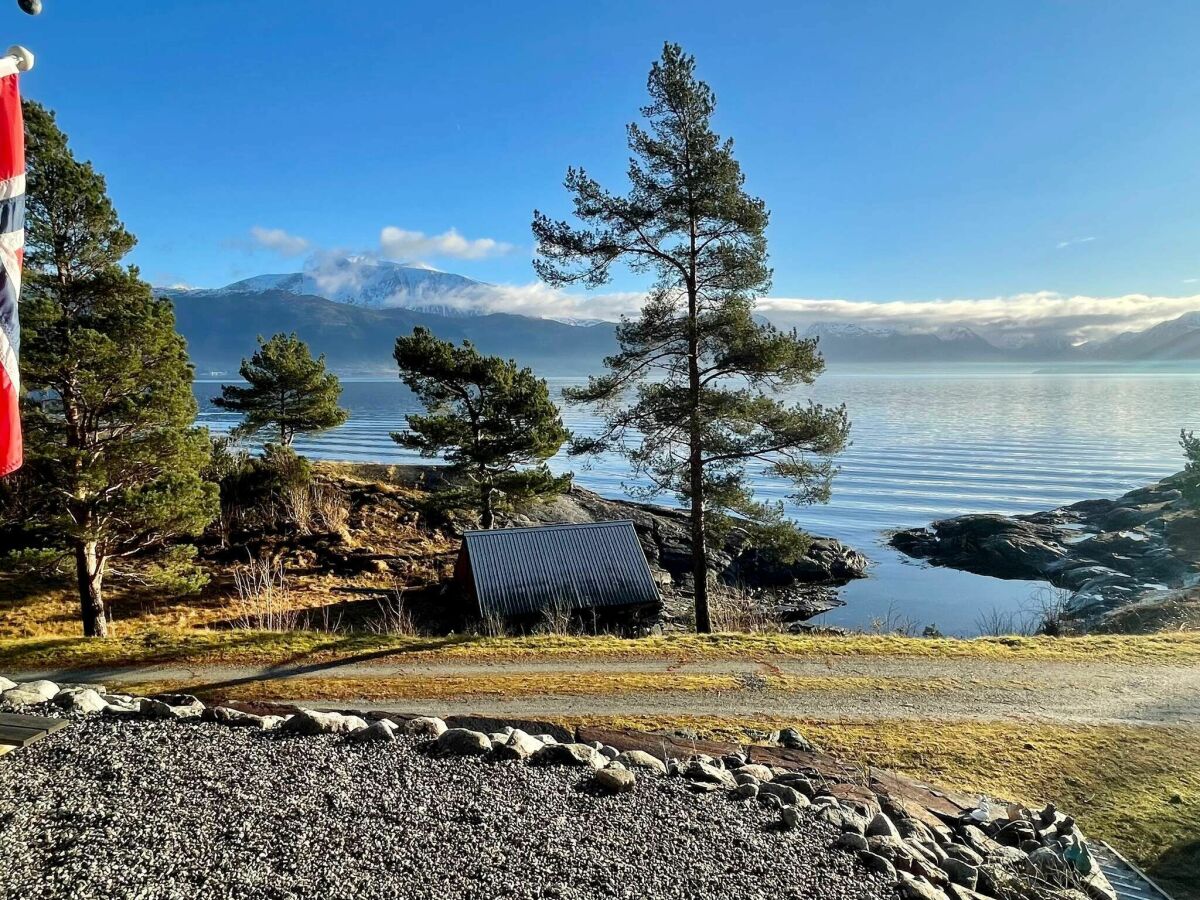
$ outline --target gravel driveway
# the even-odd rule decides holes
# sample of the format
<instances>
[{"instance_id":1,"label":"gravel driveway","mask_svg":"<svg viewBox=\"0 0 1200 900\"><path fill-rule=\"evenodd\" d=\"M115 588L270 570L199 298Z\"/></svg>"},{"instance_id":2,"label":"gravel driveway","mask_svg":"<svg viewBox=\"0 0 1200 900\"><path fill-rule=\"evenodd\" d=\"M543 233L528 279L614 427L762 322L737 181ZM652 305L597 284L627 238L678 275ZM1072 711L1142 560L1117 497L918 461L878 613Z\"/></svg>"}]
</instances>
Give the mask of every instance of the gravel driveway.
<instances>
[{"instance_id":1,"label":"gravel driveway","mask_svg":"<svg viewBox=\"0 0 1200 900\"><path fill-rule=\"evenodd\" d=\"M848 854L828 848L836 835L832 827L809 818L794 832L777 832L770 826L777 816L758 806L735 803L721 795L694 795L678 780L641 775L634 793L598 798L578 791L579 771L465 759L430 759L407 737L390 744L343 745L335 737L289 737L215 726L92 719L79 721L41 742L0 759L0 896L3 900L158 898L497 898L812 898L882 900L893 893Z\"/></svg>"}]
</instances>

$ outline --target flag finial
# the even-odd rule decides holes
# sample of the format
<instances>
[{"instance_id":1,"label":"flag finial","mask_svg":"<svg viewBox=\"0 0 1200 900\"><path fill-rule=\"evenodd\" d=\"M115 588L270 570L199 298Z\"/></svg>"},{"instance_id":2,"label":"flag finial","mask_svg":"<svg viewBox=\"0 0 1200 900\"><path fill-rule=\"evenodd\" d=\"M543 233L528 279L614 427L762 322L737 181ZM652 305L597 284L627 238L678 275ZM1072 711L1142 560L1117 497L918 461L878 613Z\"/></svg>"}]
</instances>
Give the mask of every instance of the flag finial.
<instances>
[{"instance_id":1,"label":"flag finial","mask_svg":"<svg viewBox=\"0 0 1200 900\"><path fill-rule=\"evenodd\" d=\"M10 56L15 58L18 71L27 72L33 68L35 63L35 57L33 53L25 47L18 45L12 45L8 50L6 55Z\"/></svg>"}]
</instances>

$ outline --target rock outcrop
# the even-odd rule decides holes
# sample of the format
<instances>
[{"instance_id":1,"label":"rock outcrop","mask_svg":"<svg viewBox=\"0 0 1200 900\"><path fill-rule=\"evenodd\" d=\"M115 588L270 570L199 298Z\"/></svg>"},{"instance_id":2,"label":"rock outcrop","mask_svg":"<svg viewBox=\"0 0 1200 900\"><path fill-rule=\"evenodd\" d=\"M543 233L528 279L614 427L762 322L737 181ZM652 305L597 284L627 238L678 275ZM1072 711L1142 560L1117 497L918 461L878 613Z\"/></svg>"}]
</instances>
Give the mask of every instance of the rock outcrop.
<instances>
[{"instance_id":1,"label":"rock outcrop","mask_svg":"<svg viewBox=\"0 0 1200 900\"><path fill-rule=\"evenodd\" d=\"M897 532L890 543L906 554L932 563L994 577L1046 581L1070 593L1064 613L1086 625L1095 625L1108 614L1151 595L1190 587L1200 583L1200 511L1183 496L1180 474L1114 499L1088 500L1047 511L1024 515L974 514L938 521L927 527Z\"/></svg>"}]
</instances>

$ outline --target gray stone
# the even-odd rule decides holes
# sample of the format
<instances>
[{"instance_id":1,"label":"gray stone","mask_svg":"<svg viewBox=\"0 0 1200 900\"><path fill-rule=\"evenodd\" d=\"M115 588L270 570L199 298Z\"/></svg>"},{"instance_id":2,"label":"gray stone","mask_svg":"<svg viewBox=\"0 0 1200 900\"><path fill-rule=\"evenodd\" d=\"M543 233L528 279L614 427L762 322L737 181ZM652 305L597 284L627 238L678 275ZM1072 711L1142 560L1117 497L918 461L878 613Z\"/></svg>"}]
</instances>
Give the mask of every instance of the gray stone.
<instances>
[{"instance_id":1,"label":"gray stone","mask_svg":"<svg viewBox=\"0 0 1200 900\"><path fill-rule=\"evenodd\" d=\"M596 770L604 768L609 761L598 750L587 744L575 743L545 745L529 758L530 763L536 765L559 765L573 767L589 767Z\"/></svg>"},{"instance_id":2,"label":"gray stone","mask_svg":"<svg viewBox=\"0 0 1200 900\"><path fill-rule=\"evenodd\" d=\"M835 841L834 846L844 849L859 852L865 852L869 851L869 846L866 838L863 836L854 832L843 832Z\"/></svg>"},{"instance_id":3,"label":"gray stone","mask_svg":"<svg viewBox=\"0 0 1200 900\"><path fill-rule=\"evenodd\" d=\"M611 760L615 760L620 756L620 751L611 746L605 745L600 748L600 752L607 758Z\"/></svg>"},{"instance_id":4,"label":"gray stone","mask_svg":"<svg viewBox=\"0 0 1200 900\"><path fill-rule=\"evenodd\" d=\"M952 883L974 890L977 884L979 872L977 867L954 857L949 857L940 865Z\"/></svg>"},{"instance_id":5,"label":"gray stone","mask_svg":"<svg viewBox=\"0 0 1200 900\"><path fill-rule=\"evenodd\" d=\"M490 738L484 733L463 728L449 728L436 739L433 746L433 750L436 754L446 756L479 756L489 754L492 750L492 743Z\"/></svg>"},{"instance_id":6,"label":"gray stone","mask_svg":"<svg viewBox=\"0 0 1200 900\"><path fill-rule=\"evenodd\" d=\"M783 774L778 774L774 777L773 781L790 786L811 799L815 793L815 789L808 777L798 773L787 773Z\"/></svg>"},{"instance_id":7,"label":"gray stone","mask_svg":"<svg viewBox=\"0 0 1200 900\"><path fill-rule=\"evenodd\" d=\"M796 828L801 824L802 818L796 806L785 806L780 813L780 822L782 827L787 830L792 830Z\"/></svg>"},{"instance_id":8,"label":"gray stone","mask_svg":"<svg viewBox=\"0 0 1200 900\"><path fill-rule=\"evenodd\" d=\"M437 738L447 731L447 725L442 719L435 717L420 716L406 720L404 724L404 730L406 734L429 738Z\"/></svg>"},{"instance_id":9,"label":"gray stone","mask_svg":"<svg viewBox=\"0 0 1200 900\"><path fill-rule=\"evenodd\" d=\"M865 834L865 830L868 823L865 818L852 811L835 804L826 806L818 812L818 818L828 822L844 832L851 832L859 834Z\"/></svg>"},{"instance_id":10,"label":"gray stone","mask_svg":"<svg viewBox=\"0 0 1200 900\"><path fill-rule=\"evenodd\" d=\"M395 723L388 719L381 719L374 722L365 728L349 732L344 739L347 743L393 742L398 729Z\"/></svg>"},{"instance_id":11,"label":"gray stone","mask_svg":"<svg viewBox=\"0 0 1200 900\"><path fill-rule=\"evenodd\" d=\"M59 693L59 686L53 682L46 680L35 681L18 683L14 686L5 690L0 695L0 700L13 705L37 705L51 700Z\"/></svg>"},{"instance_id":12,"label":"gray stone","mask_svg":"<svg viewBox=\"0 0 1200 900\"><path fill-rule=\"evenodd\" d=\"M797 750L805 752L814 753L818 752L818 748L806 738L796 728L785 728L779 732L777 742L785 748Z\"/></svg>"},{"instance_id":13,"label":"gray stone","mask_svg":"<svg viewBox=\"0 0 1200 900\"><path fill-rule=\"evenodd\" d=\"M81 690L60 691L54 700L55 704L67 710L88 714L102 712L109 703L98 693L90 688Z\"/></svg>"},{"instance_id":14,"label":"gray stone","mask_svg":"<svg viewBox=\"0 0 1200 900\"><path fill-rule=\"evenodd\" d=\"M873 835L900 838L900 833L892 821L886 814L879 811L871 820L867 826L865 832L868 837Z\"/></svg>"},{"instance_id":15,"label":"gray stone","mask_svg":"<svg viewBox=\"0 0 1200 900\"><path fill-rule=\"evenodd\" d=\"M282 722L282 717L274 716L266 717L244 712L230 707L219 706L206 708L201 715L202 721L211 722L229 727L240 727L261 730L269 730Z\"/></svg>"},{"instance_id":16,"label":"gray stone","mask_svg":"<svg viewBox=\"0 0 1200 900\"><path fill-rule=\"evenodd\" d=\"M5 677L0 676L0 693L16 687L17 683Z\"/></svg>"},{"instance_id":17,"label":"gray stone","mask_svg":"<svg viewBox=\"0 0 1200 900\"><path fill-rule=\"evenodd\" d=\"M760 784L759 797L772 796L777 797L782 805L786 807L805 807L811 804L805 796L789 786L775 783Z\"/></svg>"},{"instance_id":18,"label":"gray stone","mask_svg":"<svg viewBox=\"0 0 1200 900\"><path fill-rule=\"evenodd\" d=\"M883 875L886 879L892 882L896 880L896 872L895 868L890 861L868 850L859 852L858 857L861 862L869 871L876 872Z\"/></svg>"},{"instance_id":19,"label":"gray stone","mask_svg":"<svg viewBox=\"0 0 1200 900\"><path fill-rule=\"evenodd\" d=\"M635 774L621 766L611 765L595 772L591 777L588 784L591 789L601 793L613 794L630 792L634 789L636 782Z\"/></svg>"},{"instance_id":20,"label":"gray stone","mask_svg":"<svg viewBox=\"0 0 1200 900\"><path fill-rule=\"evenodd\" d=\"M324 712L313 710L301 710L286 720L279 728L282 733L303 735L338 734L345 734L368 727L366 721L356 716L348 716L335 712Z\"/></svg>"},{"instance_id":21,"label":"gray stone","mask_svg":"<svg viewBox=\"0 0 1200 900\"><path fill-rule=\"evenodd\" d=\"M698 759L693 759L683 771L683 777L693 782L714 784L726 790L732 790L739 786L731 773L724 769Z\"/></svg>"},{"instance_id":22,"label":"gray stone","mask_svg":"<svg viewBox=\"0 0 1200 900\"><path fill-rule=\"evenodd\" d=\"M753 800L759 795L759 785L752 783L741 784L730 793L731 798L738 801Z\"/></svg>"},{"instance_id":23,"label":"gray stone","mask_svg":"<svg viewBox=\"0 0 1200 900\"><path fill-rule=\"evenodd\" d=\"M664 776L667 771L666 764L660 759L645 751L639 750L629 750L621 752L615 759L630 769L644 769Z\"/></svg>"},{"instance_id":24,"label":"gray stone","mask_svg":"<svg viewBox=\"0 0 1200 900\"><path fill-rule=\"evenodd\" d=\"M902 881L898 886L898 893L905 900L948 900L945 893L920 877L908 880Z\"/></svg>"},{"instance_id":25,"label":"gray stone","mask_svg":"<svg viewBox=\"0 0 1200 900\"><path fill-rule=\"evenodd\" d=\"M139 702L139 712L142 718L182 721L192 719L198 719L204 711L204 706L197 701L197 705L188 704L174 705L159 699L144 698Z\"/></svg>"},{"instance_id":26,"label":"gray stone","mask_svg":"<svg viewBox=\"0 0 1200 900\"><path fill-rule=\"evenodd\" d=\"M519 729L514 729L508 736L507 740L495 748L495 752L498 759L525 761L544 746L543 742Z\"/></svg>"},{"instance_id":27,"label":"gray stone","mask_svg":"<svg viewBox=\"0 0 1200 900\"><path fill-rule=\"evenodd\" d=\"M772 782L774 775L772 771L768 766L756 764L746 764L732 770L735 777L741 775L748 775L753 777L760 783Z\"/></svg>"},{"instance_id":28,"label":"gray stone","mask_svg":"<svg viewBox=\"0 0 1200 900\"><path fill-rule=\"evenodd\" d=\"M953 843L944 846L943 849L948 857L959 860L972 866L977 867L983 864L985 858L980 854L963 844L957 843Z\"/></svg>"},{"instance_id":29,"label":"gray stone","mask_svg":"<svg viewBox=\"0 0 1200 900\"><path fill-rule=\"evenodd\" d=\"M757 786L761 782L752 775L741 773L735 773L734 778L738 785L746 785L748 784Z\"/></svg>"}]
</instances>

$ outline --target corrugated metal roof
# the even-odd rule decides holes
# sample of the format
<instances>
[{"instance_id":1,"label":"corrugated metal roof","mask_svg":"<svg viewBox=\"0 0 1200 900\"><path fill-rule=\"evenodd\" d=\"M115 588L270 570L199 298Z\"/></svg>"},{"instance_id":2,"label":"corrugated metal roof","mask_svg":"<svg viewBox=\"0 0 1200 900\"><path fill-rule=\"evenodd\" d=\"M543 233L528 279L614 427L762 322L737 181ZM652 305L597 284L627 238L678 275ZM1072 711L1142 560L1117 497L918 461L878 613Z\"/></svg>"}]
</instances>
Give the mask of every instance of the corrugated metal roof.
<instances>
[{"instance_id":1,"label":"corrugated metal roof","mask_svg":"<svg viewBox=\"0 0 1200 900\"><path fill-rule=\"evenodd\" d=\"M623 520L597 523L553 525L465 532L463 543L481 612L506 616L535 613L560 603L575 608L613 607L658 602L659 595L632 522Z\"/></svg>"}]
</instances>

